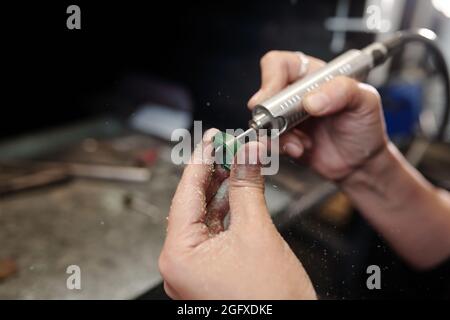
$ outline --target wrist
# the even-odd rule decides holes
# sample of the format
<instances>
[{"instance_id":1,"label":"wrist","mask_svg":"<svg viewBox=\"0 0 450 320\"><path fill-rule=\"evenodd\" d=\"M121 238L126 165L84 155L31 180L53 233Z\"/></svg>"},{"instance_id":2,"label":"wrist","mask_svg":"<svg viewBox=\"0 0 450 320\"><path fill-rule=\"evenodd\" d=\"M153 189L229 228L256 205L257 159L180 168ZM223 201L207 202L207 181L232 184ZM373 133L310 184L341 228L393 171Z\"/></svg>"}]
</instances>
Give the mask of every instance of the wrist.
<instances>
[{"instance_id":1,"label":"wrist","mask_svg":"<svg viewBox=\"0 0 450 320\"><path fill-rule=\"evenodd\" d=\"M376 199L377 206L382 206L384 212L400 212L411 199L421 202L426 203L430 194L433 194L433 188L406 160L392 143L388 142L384 148L339 183L340 188L351 198L361 206L366 205Z\"/></svg>"},{"instance_id":2,"label":"wrist","mask_svg":"<svg viewBox=\"0 0 450 320\"><path fill-rule=\"evenodd\" d=\"M391 142L387 142L360 166L343 179L338 182L339 187L347 192L351 193L355 191L360 192L366 189L370 189L371 192L382 193L386 192L386 187L391 183L397 171L398 161L398 154L399 152Z\"/></svg>"}]
</instances>

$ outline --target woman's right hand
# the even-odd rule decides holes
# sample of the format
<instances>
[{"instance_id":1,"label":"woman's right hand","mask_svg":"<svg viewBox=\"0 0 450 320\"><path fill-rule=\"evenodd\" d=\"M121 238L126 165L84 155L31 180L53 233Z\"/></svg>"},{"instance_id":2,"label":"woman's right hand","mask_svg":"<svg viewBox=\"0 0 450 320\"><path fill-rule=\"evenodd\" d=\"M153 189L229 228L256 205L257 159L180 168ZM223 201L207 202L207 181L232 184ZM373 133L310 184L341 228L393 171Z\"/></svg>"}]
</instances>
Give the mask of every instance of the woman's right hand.
<instances>
[{"instance_id":1,"label":"woman's right hand","mask_svg":"<svg viewBox=\"0 0 450 320\"><path fill-rule=\"evenodd\" d=\"M296 128L282 135L280 139L280 145L281 151L296 159L304 158L312 168L327 179L335 181L343 180L377 154L386 149L388 142L382 110L380 97L375 88L346 77L339 76L324 84L314 91L303 97L303 107L312 116ZM285 51L270 51L261 60L262 83L258 92L250 100L248 105L251 110L259 103L272 96L291 83L299 79L302 61L298 53ZM324 62L313 57L305 56L309 61L309 66L305 75L314 71L323 66Z\"/></svg>"}]
</instances>

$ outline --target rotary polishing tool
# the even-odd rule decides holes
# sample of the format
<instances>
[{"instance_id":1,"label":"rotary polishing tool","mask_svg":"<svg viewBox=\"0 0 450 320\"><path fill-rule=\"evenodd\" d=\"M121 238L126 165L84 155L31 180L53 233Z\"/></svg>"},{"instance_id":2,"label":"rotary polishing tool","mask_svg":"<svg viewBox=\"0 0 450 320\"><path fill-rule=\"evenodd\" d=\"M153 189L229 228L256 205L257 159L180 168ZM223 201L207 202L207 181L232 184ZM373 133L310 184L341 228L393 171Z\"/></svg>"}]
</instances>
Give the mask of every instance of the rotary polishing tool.
<instances>
[{"instance_id":1,"label":"rotary polishing tool","mask_svg":"<svg viewBox=\"0 0 450 320\"><path fill-rule=\"evenodd\" d=\"M239 146L246 142L246 138L251 136L256 137L259 129L275 129L276 134L270 138L277 136L305 121L309 116L302 106L302 97L311 91L319 89L321 85L338 76L346 76L362 81L373 68L383 63L396 52L402 48L405 43L413 41L424 42L436 49L434 42L436 38L435 33L427 29L420 29L415 31L401 31L396 33L390 38L381 42L376 42L360 50L352 49L335 58L323 67L291 84L272 97L260 103L253 109L252 118L249 122L249 129L241 134L235 137L219 133L215 138L216 155L225 151L226 159L221 163L225 168L229 169L230 154L234 156Z\"/></svg>"}]
</instances>

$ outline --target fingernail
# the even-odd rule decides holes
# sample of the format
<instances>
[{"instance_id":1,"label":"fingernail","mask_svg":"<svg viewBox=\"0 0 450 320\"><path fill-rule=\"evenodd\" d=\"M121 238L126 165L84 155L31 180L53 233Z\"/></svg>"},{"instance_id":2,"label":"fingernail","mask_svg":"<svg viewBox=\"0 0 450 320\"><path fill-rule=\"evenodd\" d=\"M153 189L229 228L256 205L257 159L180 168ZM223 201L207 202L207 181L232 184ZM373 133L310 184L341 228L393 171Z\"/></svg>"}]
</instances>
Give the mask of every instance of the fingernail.
<instances>
[{"instance_id":1,"label":"fingernail","mask_svg":"<svg viewBox=\"0 0 450 320\"><path fill-rule=\"evenodd\" d=\"M330 101L329 97L325 94L321 92L317 92L309 94L305 97L303 103L308 112L312 113L313 114L318 114L324 112L327 107L330 103Z\"/></svg>"},{"instance_id":2,"label":"fingernail","mask_svg":"<svg viewBox=\"0 0 450 320\"><path fill-rule=\"evenodd\" d=\"M287 153L292 157L296 158L301 156L303 152L303 148L300 145L290 142L284 146L284 151Z\"/></svg>"}]
</instances>

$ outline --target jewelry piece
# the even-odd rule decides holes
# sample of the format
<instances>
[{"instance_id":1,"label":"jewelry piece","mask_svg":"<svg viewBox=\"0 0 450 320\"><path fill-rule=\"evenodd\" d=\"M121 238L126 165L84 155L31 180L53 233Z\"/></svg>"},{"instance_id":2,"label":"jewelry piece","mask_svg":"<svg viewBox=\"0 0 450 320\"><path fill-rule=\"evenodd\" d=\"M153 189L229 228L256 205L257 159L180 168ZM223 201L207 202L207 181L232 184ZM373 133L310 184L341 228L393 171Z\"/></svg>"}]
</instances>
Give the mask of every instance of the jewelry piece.
<instances>
[{"instance_id":1,"label":"jewelry piece","mask_svg":"<svg viewBox=\"0 0 450 320\"><path fill-rule=\"evenodd\" d=\"M229 171L231 170L231 165L236 154L241 145L241 144L233 135L223 132L219 131L213 138L213 143L216 154L215 153L216 159L216 163L221 164L223 168Z\"/></svg>"}]
</instances>

